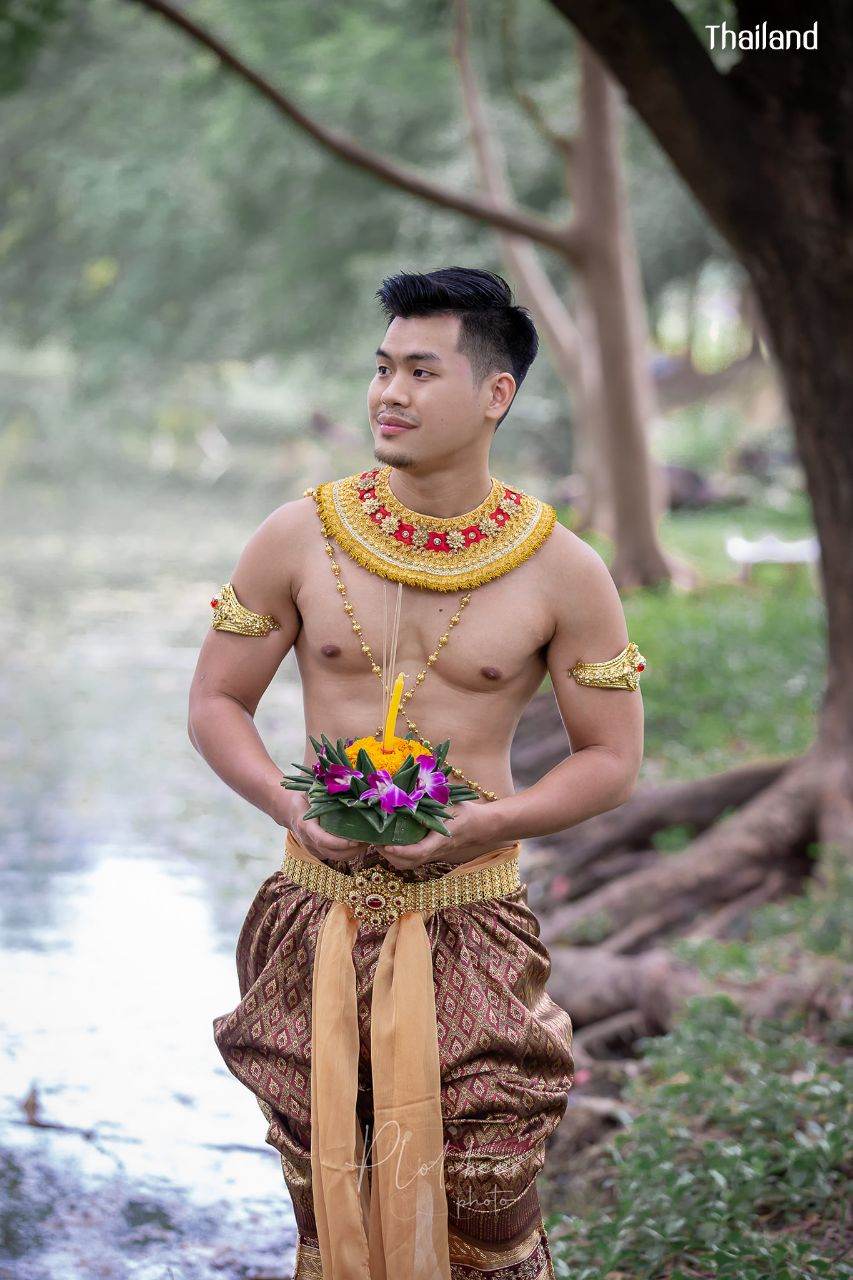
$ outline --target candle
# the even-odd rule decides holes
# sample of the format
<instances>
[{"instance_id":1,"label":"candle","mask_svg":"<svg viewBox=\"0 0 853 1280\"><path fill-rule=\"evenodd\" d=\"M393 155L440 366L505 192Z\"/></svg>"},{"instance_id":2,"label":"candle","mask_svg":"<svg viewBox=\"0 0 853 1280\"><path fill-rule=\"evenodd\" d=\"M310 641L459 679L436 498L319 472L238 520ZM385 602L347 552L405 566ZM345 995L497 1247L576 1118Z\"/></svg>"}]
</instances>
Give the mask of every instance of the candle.
<instances>
[{"instance_id":1,"label":"candle","mask_svg":"<svg viewBox=\"0 0 853 1280\"><path fill-rule=\"evenodd\" d=\"M393 687L387 716L385 721L382 746L384 752L392 751L392 743L395 736L394 731L403 691L405 677L404 673L400 673L397 677Z\"/></svg>"}]
</instances>

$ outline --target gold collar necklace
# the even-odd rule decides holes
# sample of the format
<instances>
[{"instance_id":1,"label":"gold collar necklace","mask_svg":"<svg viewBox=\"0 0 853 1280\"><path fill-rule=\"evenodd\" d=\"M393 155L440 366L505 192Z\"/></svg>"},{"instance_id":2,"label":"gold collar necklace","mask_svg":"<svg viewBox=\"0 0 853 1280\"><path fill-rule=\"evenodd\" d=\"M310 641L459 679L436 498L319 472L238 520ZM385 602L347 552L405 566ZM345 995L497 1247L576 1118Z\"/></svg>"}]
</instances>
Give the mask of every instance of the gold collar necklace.
<instances>
[{"instance_id":1,"label":"gold collar necklace","mask_svg":"<svg viewBox=\"0 0 853 1280\"><path fill-rule=\"evenodd\" d=\"M389 485L390 466L382 466L319 485L312 492L324 527L352 559L380 576L412 586L447 592L469 589L499 577L527 560L552 532L557 514L551 505L493 478L489 496L475 509L447 519L411 511L395 497Z\"/></svg>"}]
</instances>

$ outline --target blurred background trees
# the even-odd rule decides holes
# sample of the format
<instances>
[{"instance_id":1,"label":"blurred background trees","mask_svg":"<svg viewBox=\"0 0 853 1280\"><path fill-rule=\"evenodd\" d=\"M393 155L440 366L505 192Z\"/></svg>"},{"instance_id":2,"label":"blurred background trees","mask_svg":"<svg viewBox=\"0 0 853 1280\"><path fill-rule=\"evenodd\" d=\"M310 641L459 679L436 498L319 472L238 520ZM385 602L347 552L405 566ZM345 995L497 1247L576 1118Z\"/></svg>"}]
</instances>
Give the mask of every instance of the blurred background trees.
<instances>
[{"instance_id":1,"label":"blurred background trees","mask_svg":"<svg viewBox=\"0 0 853 1280\"><path fill-rule=\"evenodd\" d=\"M31 18L25 86L5 99L2 146L4 222L0 267L5 342L18 348L47 343L61 353L75 391L96 393L75 429L90 428L97 451L152 449L156 465L191 455L208 476L216 472L216 431L229 441L266 430L303 436L313 413L359 435L367 371L361 328L381 276L398 268L467 259L506 272L506 259L490 226L419 201L326 154L220 66L216 59L129 5L59 1ZM313 117L448 188L475 193L481 182L452 54L453 14L441 3L407 14L391 3L303 13L290 6L254 9L204 3L191 11ZM639 370L654 377L664 408L673 390L681 406L703 395L702 378L754 350L754 323L742 300L743 274L634 120L626 138L627 185L656 350ZM497 445L507 459L523 453L535 468L586 481L569 492L592 527L613 534L614 514L595 488L608 478L587 456L597 433L581 431L579 380L567 395L565 371L546 346ZM491 132L499 141L517 203L564 225L572 208L565 167L515 100L518 84L506 80L507 36L502 24L475 10L473 44ZM518 78L551 119L571 135L581 119L578 66L570 30L545 4L518 11L512 28ZM539 250L540 278L576 311L583 292L571 264L552 251ZM651 401L638 414L652 449L666 429ZM17 429L36 451L45 423L24 412ZM227 405L237 384L256 410L229 416ZM219 446L220 463L238 467L240 450ZM589 325L580 323L594 357L601 347ZM16 43L6 41L7 62L22 67Z\"/></svg>"}]
</instances>

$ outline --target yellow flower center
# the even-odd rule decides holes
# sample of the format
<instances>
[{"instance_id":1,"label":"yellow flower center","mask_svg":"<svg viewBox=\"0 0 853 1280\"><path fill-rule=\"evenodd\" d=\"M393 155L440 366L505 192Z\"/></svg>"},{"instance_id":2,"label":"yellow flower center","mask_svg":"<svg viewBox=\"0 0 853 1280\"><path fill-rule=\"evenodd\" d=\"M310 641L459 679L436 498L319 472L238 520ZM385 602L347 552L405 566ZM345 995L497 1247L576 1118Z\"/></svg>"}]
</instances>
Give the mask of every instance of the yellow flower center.
<instances>
[{"instance_id":1,"label":"yellow flower center","mask_svg":"<svg viewBox=\"0 0 853 1280\"><path fill-rule=\"evenodd\" d=\"M431 754L431 750L415 739L393 738L391 750L387 753L383 750L381 739L370 736L358 739L346 748L346 754L351 764L355 766L359 749L363 748L369 756L376 770L386 769L393 775L409 754L414 758Z\"/></svg>"}]
</instances>

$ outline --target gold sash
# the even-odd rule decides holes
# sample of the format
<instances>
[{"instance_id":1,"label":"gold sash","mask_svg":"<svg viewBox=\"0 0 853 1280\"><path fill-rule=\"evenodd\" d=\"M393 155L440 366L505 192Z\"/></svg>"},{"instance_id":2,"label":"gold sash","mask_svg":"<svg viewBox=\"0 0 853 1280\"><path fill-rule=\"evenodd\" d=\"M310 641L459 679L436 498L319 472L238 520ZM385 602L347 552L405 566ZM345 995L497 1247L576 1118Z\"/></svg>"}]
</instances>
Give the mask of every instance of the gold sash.
<instances>
[{"instance_id":1,"label":"gold sash","mask_svg":"<svg viewBox=\"0 0 853 1280\"><path fill-rule=\"evenodd\" d=\"M364 1160L364 1137L356 1114L359 1044L355 971L351 954L360 924L348 902L332 901L317 939L312 982L311 1053L311 1158L314 1207L325 1280L450 1280L447 1204L443 1175L443 1136L440 1071L431 948L422 910L405 910L387 927L374 974L371 1007L371 1058L374 1130L370 1159L373 1186L369 1190ZM520 841L496 848L452 869L442 880L519 858ZM285 850L290 857L324 867L289 831Z\"/></svg>"}]
</instances>

